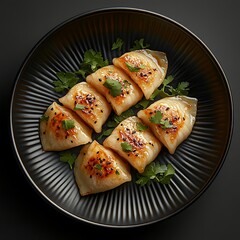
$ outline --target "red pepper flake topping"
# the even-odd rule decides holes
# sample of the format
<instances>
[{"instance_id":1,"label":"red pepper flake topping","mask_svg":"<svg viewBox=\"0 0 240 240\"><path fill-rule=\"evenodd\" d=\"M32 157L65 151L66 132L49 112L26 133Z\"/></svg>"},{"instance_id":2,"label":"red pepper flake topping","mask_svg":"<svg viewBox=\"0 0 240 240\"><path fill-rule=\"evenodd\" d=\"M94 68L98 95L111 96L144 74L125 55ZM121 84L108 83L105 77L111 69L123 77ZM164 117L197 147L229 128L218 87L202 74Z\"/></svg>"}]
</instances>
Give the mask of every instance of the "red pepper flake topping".
<instances>
[{"instance_id":1,"label":"red pepper flake topping","mask_svg":"<svg viewBox=\"0 0 240 240\"><path fill-rule=\"evenodd\" d=\"M138 138L136 135L136 134L131 133L131 131L120 131L120 136L123 141L127 142L135 149L142 149L144 146L144 142L143 140Z\"/></svg>"},{"instance_id":2,"label":"red pepper flake topping","mask_svg":"<svg viewBox=\"0 0 240 240\"><path fill-rule=\"evenodd\" d=\"M63 125L63 121L70 121L70 119L67 119L62 113L58 113L51 119L50 126L52 131L54 131L57 138L67 139L69 137L67 136L73 135L71 136L75 135L76 132L75 128L64 129Z\"/></svg>"},{"instance_id":3,"label":"red pepper flake topping","mask_svg":"<svg viewBox=\"0 0 240 240\"><path fill-rule=\"evenodd\" d=\"M96 105L96 97L89 93L87 94L81 93L81 95L78 95L74 98L76 98L76 103L80 104L84 106L85 106L85 108L81 110L86 112L88 112L84 110L90 108L92 110L93 110L95 105Z\"/></svg>"},{"instance_id":4,"label":"red pepper flake topping","mask_svg":"<svg viewBox=\"0 0 240 240\"><path fill-rule=\"evenodd\" d=\"M116 168L115 168L112 160L111 157L108 156L102 153L100 155L98 150L97 155L99 156L93 157L92 156L84 167L89 173L90 178L92 178L92 176L95 176L99 178L104 178L111 174L115 173L117 172Z\"/></svg>"},{"instance_id":5,"label":"red pepper flake topping","mask_svg":"<svg viewBox=\"0 0 240 240\"><path fill-rule=\"evenodd\" d=\"M154 114L155 114L160 111L162 114L162 120L163 122L167 122L169 125L169 127L165 127L163 128L161 124L156 125L159 129L163 129L166 133L167 134L172 134L177 132L180 127L181 129L181 127L183 123L182 120L184 119L181 119L179 114L176 110L164 105L161 105L154 110ZM148 116L151 116L153 112L153 110L147 109L145 113L150 115ZM150 118L151 120L151 117Z\"/></svg>"}]
</instances>

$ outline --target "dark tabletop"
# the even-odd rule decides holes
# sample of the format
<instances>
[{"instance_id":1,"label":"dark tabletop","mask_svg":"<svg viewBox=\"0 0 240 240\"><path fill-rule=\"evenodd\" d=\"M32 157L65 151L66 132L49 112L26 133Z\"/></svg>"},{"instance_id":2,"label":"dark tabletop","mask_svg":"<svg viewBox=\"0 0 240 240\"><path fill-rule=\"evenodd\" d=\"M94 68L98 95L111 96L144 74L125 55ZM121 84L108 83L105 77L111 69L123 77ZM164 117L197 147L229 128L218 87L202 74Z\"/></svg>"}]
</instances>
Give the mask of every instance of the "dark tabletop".
<instances>
[{"instance_id":1,"label":"dark tabletop","mask_svg":"<svg viewBox=\"0 0 240 240\"><path fill-rule=\"evenodd\" d=\"M240 115L240 90L239 58L240 48L240 18L238 1L188 1L184 0L180 1L142 0L135 1L125 0L117 1L101 0L71 0L67 1L55 0L30 1L26 0L19 1L1 0L0 5L0 59L1 121L2 135L1 146L0 199L0 239L22 239L26 240L45 239L83 239L88 237L99 238L135 237L133 239L181 239L188 240L219 239L237 239L240 233L239 221L240 207L240 173L240 162L238 149L240 145L239 131ZM162 14L185 26L203 41L215 56L225 72L231 89L234 105L234 130L230 148L221 170L207 190L191 205L176 215L164 221L143 227L128 229L116 229L102 228L82 223L63 214L43 199L34 189L21 170L12 150L9 126L9 112L12 91L16 76L20 67L25 58L40 38L57 25L74 16L87 11L112 6L122 6L142 8Z\"/></svg>"}]
</instances>

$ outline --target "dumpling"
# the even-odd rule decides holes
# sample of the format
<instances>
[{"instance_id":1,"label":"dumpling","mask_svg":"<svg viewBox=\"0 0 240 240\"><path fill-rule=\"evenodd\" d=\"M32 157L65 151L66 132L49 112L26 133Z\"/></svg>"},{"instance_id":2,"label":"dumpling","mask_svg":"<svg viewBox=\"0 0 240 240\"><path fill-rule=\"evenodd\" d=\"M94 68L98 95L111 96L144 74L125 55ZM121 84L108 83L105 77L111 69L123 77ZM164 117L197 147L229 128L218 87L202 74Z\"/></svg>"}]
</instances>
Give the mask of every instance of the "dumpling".
<instances>
[{"instance_id":1,"label":"dumpling","mask_svg":"<svg viewBox=\"0 0 240 240\"><path fill-rule=\"evenodd\" d=\"M197 100L198 99L184 96L177 96L175 97L168 97L161 99L157 101L152 104L147 108L138 112L137 115L144 123L150 127L152 131L155 135L165 146L168 150L170 154L173 154L178 146L180 144L191 134L193 127L195 123L197 111Z\"/></svg>"},{"instance_id":2,"label":"dumpling","mask_svg":"<svg viewBox=\"0 0 240 240\"><path fill-rule=\"evenodd\" d=\"M103 145L107 147L111 148L124 158L140 173L144 172L145 167L156 158L159 153L161 149L162 145L159 141L150 130L147 126L145 126L139 118L135 116L132 116L122 121L113 131L110 136L109 136L104 140Z\"/></svg>"},{"instance_id":3,"label":"dumpling","mask_svg":"<svg viewBox=\"0 0 240 240\"><path fill-rule=\"evenodd\" d=\"M74 112L62 106L55 102L53 102L48 108L40 120L40 137L42 145L44 151L61 151L91 142L92 142L92 129L87 126Z\"/></svg>"},{"instance_id":4,"label":"dumpling","mask_svg":"<svg viewBox=\"0 0 240 240\"><path fill-rule=\"evenodd\" d=\"M93 142L84 146L81 150L75 162L74 167L74 173L75 179L79 189L81 196L85 196L91 194L107 191L117 187L126 182L130 182L132 178L130 172L130 165L124 160L110 149L105 148L95 140Z\"/></svg>"},{"instance_id":5,"label":"dumpling","mask_svg":"<svg viewBox=\"0 0 240 240\"><path fill-rule=\"evenodd\" d=\"M113 65L109 65L99 69L86 77L86 81L94 87L104 96L105 96L108 101L111 105L115 113L118 115L127 110L134 105L139 101L140 101L143 96L143 94L141 90L135 82L121 69Z\"/></svg>"},{"instance_id":6,"label":"dumpling","mask_svg":"<svg viewBox=\"0 0 240 240\"><path fill-rule=\"evenodd\" d=\"M168 67L168 61L165 53L163 52L156 51L145 49L141 50L137 50L125 53L121 56L113 59L113 64L118 67L124 70L135 82L141 89L146 99L149 99L152 94L162 83L166 75Z\"/></svg>"},{"instance_id":7,"label":"dumpling","mask_svg":"<svg viewBox=\"0 0 240 240\"><path fill-rule=\"evenodd\" d=\"M65 96L59 98L59 101L65 106L75 111L89 126L93 128L96 133L100 133L102 131L102 127L105 122L110 114L112 109L110 105L104 97L94 88L86 82L80 82L72 87Z\"/></svg>"}]
</instances>

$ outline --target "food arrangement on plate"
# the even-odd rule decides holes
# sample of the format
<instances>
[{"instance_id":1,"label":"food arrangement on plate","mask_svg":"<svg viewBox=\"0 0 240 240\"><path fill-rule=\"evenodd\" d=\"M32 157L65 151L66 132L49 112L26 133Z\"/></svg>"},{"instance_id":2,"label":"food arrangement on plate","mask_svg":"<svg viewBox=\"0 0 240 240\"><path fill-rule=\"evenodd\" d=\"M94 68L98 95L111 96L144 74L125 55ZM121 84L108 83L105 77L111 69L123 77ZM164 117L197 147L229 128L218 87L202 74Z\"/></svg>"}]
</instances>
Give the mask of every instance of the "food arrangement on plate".
<instances>
[{"instance_id":1,"label":"food arrangement on plate","mask_svg":"<svg viewBox=\"0 0 240 240\"><path fill-rule=\"evenodd\" d=\"M170 163L164 164L154 160L165 146L170 154L174 154L177 148L191 133L195 123L197 112L197 98L188 97L189 82L179 82L175 89L170 83L175 79L172 75L167 76L168 60L164 52L151 50L149 44L145 44L142 39L135 41L135 46L127 52L113 59L111 63L103 59L101 54L91 49L85 52L83 61L78 71L74 72L56 72L58 79L53 82L56 92L65 92L57 101L52 103L40 119L40 137L42 145L44 151L64 151L80 146L79 154L74 157L69 151L65 152L69 158L62 152L61 160L68 162L73 171L81 196L107 191L117 187L132 180L131 171L135 171L138 177L135 183L142 186L152 181L156 181L162 184L169 184L176 171ZM119 37L113 45L112 50L120 49L122 42Z\"/></svg>"},{"instance_id":2,"label":"food arrangement on plate","mask_svg":"<svg viewBox=\"0 0 240 240\"><path fill-rule=\"evenodd\" d=\"M215 57L199 38L183 26L159 14L139 9L111 8L83 14L65 22L46 34L33 48L19 70L13 90L10 115L13 146L21 168L35 189L52 205L68 215L84 222L113 227L132 227L145 225L166 219L188 206L202 194L212 182L220 170L229 149L233 125L233 109L230 89L225 74ZM146 84L152 74L156 76L154 64L156 57L149 57L154 51L163 61L157 65L167 66L165 78L161 75L164 71L158 71L159 81L152 82L150 86ZM159 85L150 95L151 89L154 83ZM141 58L142 63L132 60L137 56ZM134 76L139 77L139 82L134 81Z\"/></svg>"}]
</instances>

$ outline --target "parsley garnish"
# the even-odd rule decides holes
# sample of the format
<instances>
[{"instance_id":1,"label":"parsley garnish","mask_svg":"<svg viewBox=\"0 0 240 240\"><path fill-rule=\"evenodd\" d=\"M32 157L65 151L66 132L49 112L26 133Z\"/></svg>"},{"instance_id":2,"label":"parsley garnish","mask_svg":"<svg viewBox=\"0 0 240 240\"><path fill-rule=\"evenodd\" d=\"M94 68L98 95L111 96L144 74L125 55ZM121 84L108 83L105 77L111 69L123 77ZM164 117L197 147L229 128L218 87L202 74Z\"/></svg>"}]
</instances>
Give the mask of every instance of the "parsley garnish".
<instances>
[{"instance_id":1,"label":"parsley garnish","mask_svg":"<svg viewBox=\"0 0 240 240\"><path fill-rule=\"evenodd\" d=\"M134 43L133 47L129 49L132 51L146 48L150 47L150 44L146 43L145 45L144 43L144 39L142 38L139 40L135 40Z\"/></svg>"},{"instance_id":2,"label":"parsley garnish","mask_svg":"<svg viewBox=\"0 0 240 240\"><path fill-rule=\"evenodd\" d=\"M132 145L127 142L122 142L121 145L122 149L124 152L128 152L132 151Z\"/></svg>"},{"instance_id":3,"label":"parsley garnish","mask_svg":"<svg viewBox=\"0 0 240 240\"><path fill-rule=\"evenodd\" d=\"M148 129L148 126L145 125L140 122L137 122L137 130L143 132L141 131L146 131L144 130Z\"/></svg>"},{"instance_id":4,"label":"parsley garnish","mask_svg":"<svg viewBox=\"0 0 240 240\"><path fill-rule=\"evenodd\" d=\"M175 78L171 75L170 75L166 78L165 78L163 82L160 87L162 88L158 89L158 87L152 94L148 100L144 98L134 106L137 108L138 108L142 107L143 109L147 108L151 101L153 101L159 96L163 98L166 97L181 95L188 95L189 87L189 82L182 82L178 83L177 87L175 89L173 86L169 85L174 79Z\"/></svg>"},{"instance_id":5,"label":"parsley garnish","mask_svg":"<svg viewBox=\"0 0 240 240\"><path fill-rule=\"evenodd\" d=\"M61 92L65 90L67 90L74 86L77 83L79 79L78 77L75 73L71 72L57 72L56 74L58 78L58 80L53 81L54 89L55 92Z\"/></svg>"},{"instance_id":6,"label":"parsley garnish","mask_svg":"<svg viewBox=\"0 0 240 240\"><path fill-rule=\"evenodd\" d=\"M161 86L163 87L159 90L158 88L157 91L157 96L158 94L162 97L165 97L181 95L188 95L189 87L189 82L179 82L176 88L172 87L174 86L169 85L174 79L175 78L171 75L169 75L163 82Z\"/></svg>"},{"instance_id":7,"label":"parsley garnish","mask_svg":"<svg viewBox=\"0 0 240 240\"><path fill-rule=\"evenodd\" d=\"M143 109L147 108L150 102L150 100L145 99L147 98L141 98L143 99L139 101L135 106L135 108L139 108L142 107Z\"/></svg>"},{"instance_id":8,"label":"parsley garnish","mask_svg":"<svg viewBox=\"0 0 240 240\"><path fill-rule=\"evenodd\" d=\"M86 107L84 105L77 103L76 104L74 107L74 110L82 110Z\"/></svg>"},{"instance_id":9,"label":"parsley garnish","mask_svg":"<svg viewBox=\"0 0 240 240\"><path fill-rule=\"evenodd\" d=\"M112 45L111 51L112 50L118 49L120 51L121 50L124 43L122 39L121 38L117 38L116 40Z\"/></svg>"},{"instance_id":10,"label":"parsley garnish","mask_svg":"<svg viewBox=\"0 0 240 240\"><path fill-rule=\"evenodd\" d=\"M115 114L113 118L116 123L118 124L125 119L134 115L134 112L131 108L127 110L120 115L119 116Z\"/></svg>"},{"instance_id":11,"label":"parsley garnish","mask_svg":"<svg viewBox=\"0 0 240 240\"><path fill-rule=\"evenodd\" d=\"M69 151L63 151L65 152L60 152L60 161L65 162L69 164L71 170L73 167L73 165L77 157L77 156Z\"/></svg>"},{"instance_id":12,"label":"parsley garnish","mask_svg":"<svg viewBox=\"0 0 240 240\"><path fill-rule=\"evenodd\" d=\"M151 181L156 182L158 182L162 184L169 184L171 180L175 173L175 171L172 165L169 162L167 165L163 164L158 163L160 162L155 161L146 166L146 167L143 173L137 175L137 179L135 183L141 185L139 186L143 186L146 184L150 184Z\"/></svg>"},{"instance_id":13,"label":"parsley garnish","mask_svg":"<svg viewBox=\"0 0 240 240\"><path fill-rule=\"evenodd\" d=\"M112 132L114 129L115 128L110 128L104 131L103 132L98 138L98 140L99 140L105 136L109 136Z\"/></svg>"},{"instance_id":14,"label":"parsley garnish","mask_svg":"<svg viewBox=\"0 0 240 240\"><path fill-rule=\"evenodd\" d=\"M103 131L103 133L98 137L98 141L99 140L105 136L109 136L117 125L122 121L127 118L134 115L134 112L131 108L127 110L120 115L119 116L115 114L113 116L106 124L106 125L108 128L107 130Z\"/></svg>"},{"instance_id":15,"label":"parsley garnish","mask_svg":"<svg viewBox=\"0 0 240 240\"><path fill-rule=\"evenodd\" d=\"M49 117L50 116L43 115L40 117L40 121L48 121Z\"/></svg>"},{"instance_id":16,"label":"parsley garnish","mask_svg":"<svg viewBox=\"0 0 240 240\"><path fill-rule=\"evenodd\" d=\"M83 61L80 65L80 66L79 70L74 73L79 74L81 74L85 79L85 76L94 72L98 69L102 67L107 66L109 63L107 59L105 61L103 58L101 52L97 52L92 49L88 49L84 54L84 58Z\"/></svg>"},{"instance_id":17,"label":"parsley garnish","mask_svg":"<svg viewBox=\"0 0 240 240\"><path fill-rule=\"evenodd\" d=\"M162 93L162 90L156 89L152 94L148 100L144 97L135 105L135 108L140 108L141 106L144 110L145 109L149 106L150 102L155 100L156 97Z\"/></svg>"},{"instance_id":18,"label":"parsley garnish","mask_svg":"<svg viewBox=\"0 0 240 240\"><path fill-rule=\"evenodd\" d=\"M138 67L137 67L130 63L126 62L125 63L126 65L129 70L129 71L134 72L138 72L140 69L145 67L146 66L142 65Z\"/></svg>"},{"instance_id":19,"label":"parsley garnish","mask_svg":"<svg viewBox=\"0 0 240 240\"><path fill-rule=\"evenodd\" d=\"M173 126L168 120L164 120L162 119L163 115L161 111L157 110L155 114L156 115L151 116L149 120L151 120L149 121L156 124L160 124L163 129L170 128Z\"/></svg>"},{"instance_id":20,"label":"parsley garnish","mask_svg":"<svg viewBox=\"0 0 240 240\"><path fill-rule=\"evenodd\" d=\"M182 82L178 83L178 84L176 89L172 88L171 91L172 96L181 95L188 95L189 87L189 82Z\"/></svg>"},{"instance_id":21,"label":"parsley garnish","mask_svg":"<svg viewBox=\"0 0 240 240\"><path fill-rule=\"evenodd\" d=\"M152 94L149 99L149 100L153 100L151 101L155 100L156 97L160 94L161 90L157 89L152 93Z\"/></svg>"},{"instance_id":22,"label":"parsley garnish","mask_svg":"<svg viewBox=\"0 0 240 240\"><path fill-rule=\"evenodd\" d=\"M103 58L101 52L97 52L92 49L88 49L84 54L84 57L82 63L80 63L80 66L78 70L73 72L58 72L56 73L58 80L53 81L54 89L55 92L63 92L64 90L68 90L75 85L79 80L79 75L80 75L84 78L86 77L85 76L94 72L98 69L102 67L107 66L109 63L107 59L105 61Z\"/></svg>"},{"instance_id":23,"label":"parsley garnish","mask_svg":"<svg viewBox=\"0 0 240 240\"><path fill-rule=\"evenodd\" d=\"M103 85L107 88L109 89L110 94L114 97L121 95L121 90L122 86L120 82L116 80L108 78L107 78Z\"/></svg>"},{"instance_id":24,"label":"parsley garnish","mask_svg":"<svg viewBox=\"0 0 240 240\"><path fill-rule=\"evenodd\" d=\"M93 167L99 170L102 170L102 168L101 164L97 164Z\"/></svg>"},{"instance_id":25,"label":"parsley garnish","mask_svg":"<svg viewBox=\"0 0 240 240\"><path fill-rule=\"evenodd\" d=\"M62 127L66 130L70 130L68 129L74 128L75 125L73 120L69 119L66 119L62 121Z\"/></svg>"}]
</instances>

